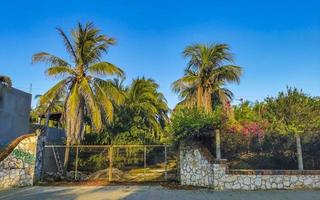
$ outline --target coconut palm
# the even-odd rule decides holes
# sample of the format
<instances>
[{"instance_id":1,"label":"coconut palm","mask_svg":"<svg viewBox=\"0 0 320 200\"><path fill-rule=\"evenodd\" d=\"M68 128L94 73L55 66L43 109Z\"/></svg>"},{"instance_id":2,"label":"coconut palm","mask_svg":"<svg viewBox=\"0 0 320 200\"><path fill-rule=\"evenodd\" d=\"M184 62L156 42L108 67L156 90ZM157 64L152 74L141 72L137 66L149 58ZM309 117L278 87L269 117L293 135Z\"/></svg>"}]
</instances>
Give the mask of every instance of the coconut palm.
<instances>
[{"instance_id":1,"label":"coconut palm","mask_svg":"<svg viewBox=\"0 0 320 200\"><path fill-rule=\"evenodd\" d=\"M155 82L153 79L140 78L134 79L132 83L128 87L124 87L119 80L115 81L119 87L123 89L126 97L124 102L117 110L117 115L116 119L117 121L111 129L110 131L115 135L115 142L123 142L116 139L124 138L123 134L127 134L127 138L131 138L131 140L137 143L154 142L158 142L163 132L163 129L168 121L168 117L167 114L169 109L165 98L163 94L158 91L159 86Z\"/></svg>"},{"instance_id":2,"label":"coconut palm","mask_svg":"<svg viewBox=\"0 0 320 200\"><path fill-rule=\"evenodd\" d=\"M101 61L103 54L107 52L109 46L115 44L115 40L100 33L100 30L95 28L93 23L87 23L83 26L80 22L77 27L71 31L71 40L61 28L56 28L64 43L67 52L71 59L71 63L57 56L44 52L37 53L33 55L32 62L36 63L40 62L45 63L49 66L46 72L47 76L60 78L60 81L40 97L40 104L49 106L64 96L64 115L67 138L66 143L67 147L73 144L79 144L84 135L84 119L85 115L90 116L93 129L98 132L102 130L104 119L108 122L111 122L113 118L113 103L119 104L123 99L122 95L112 83L111 81L102 79L103 76L117 76L121 77L125 75L121 69L110 63L105 61ZM64 166L66 169L69 157L69 148L66 148Z\"/></svg>"},{"instance_id":3,"label":"coconut palm","mask_svg":"<svg viewBox=\"0 0 320 200\"><path fill-rule=\"evenodd\" d=\"M228 83L239 83L242 72L241 67L230 64L233 60L233 56L229 51L230 49L228 45L224 44L210 44L208 45L198 44L187 46L183 52L185 58L189 59L184 76L178 80L174 82L172 86L174 91L178 93L183 100L182 100L181 104L185 104L189 107L196 107L204 110L208 113L212 111L213 99L218 99L224 105L229 101L230 101L233 96L232 92L224 87ZM216 136L216 141L220 142L219 134L217 131ZM220 159L220 151L217 149L217 158ZM218 149L221 144L216 144Z\"/></svg>"},{"instance_id":4,"label":"coconut palm","mask_svg":"<svg viewBox=\"0 0 320 200\"><path fill-rule=\"evenodd\" d=\"M159 87L159 85L155 83L153 79L146 79L144 77L140 78L134 79L131 85L126 92L126 98L125 105L132 111L134 116L139 116L142 122L153 134L155 139L158 138L160 133L166 122L168 118L167 116L168 108L166 101L163 94L157 91Z\"/></svg>"}]
</instances>

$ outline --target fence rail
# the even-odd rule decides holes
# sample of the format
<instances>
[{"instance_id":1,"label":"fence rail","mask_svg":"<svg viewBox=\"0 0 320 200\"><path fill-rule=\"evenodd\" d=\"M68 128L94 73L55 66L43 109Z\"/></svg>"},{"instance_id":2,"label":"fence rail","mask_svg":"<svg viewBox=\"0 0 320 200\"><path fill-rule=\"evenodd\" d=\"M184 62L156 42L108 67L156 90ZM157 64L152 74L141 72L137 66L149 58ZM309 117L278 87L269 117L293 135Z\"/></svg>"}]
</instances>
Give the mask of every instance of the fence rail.
<instances>
[{"instance_id":1,"label":"fence rail","mask_svg":"<svg viewBox=\"0 0 320 200\"><path fill-rule=\"evenodd\" d=\"M88 181L101 180L109 182L145 182L156 181L156 182L177 180L177 153L172 146L166 145L74 145L70 146L62 145L45 145L43 175L43 181L55 181L59 180L76 181L74 180ZM64 160L66 150L69 150L69 158L66 166L64 166L64 173L60 173L61 164ZM56 160L62 160L59 162Z\"/></svg>"}]
</instances>

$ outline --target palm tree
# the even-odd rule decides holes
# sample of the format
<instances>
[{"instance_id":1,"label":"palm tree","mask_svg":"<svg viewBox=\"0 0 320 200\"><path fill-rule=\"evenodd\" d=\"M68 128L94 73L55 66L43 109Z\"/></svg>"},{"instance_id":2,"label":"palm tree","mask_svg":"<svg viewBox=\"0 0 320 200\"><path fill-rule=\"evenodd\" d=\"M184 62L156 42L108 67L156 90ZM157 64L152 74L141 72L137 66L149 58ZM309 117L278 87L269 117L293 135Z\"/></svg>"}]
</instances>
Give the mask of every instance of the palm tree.
<instances>
[{"instance_id":1,"label":"palm tree","mask_svg":"<svg viewBox=\"0 0 320 200\"><path fill-rule=\"evenodd\" d=\"M233 93L224 86L228 83L239 83L242 72L241 67L230 64L233 60L232 54L229 51L230 49L228 45L224 44L210 44L208 45L198 44L187 46L183 52L184 57L189 59L184 76L173 83L172 87L175 92L179 93L180 97L184 100L180 103L191 107L195 106L200 109L204 109L208 113L212 112L213 103L213 99L217 99L224 105L233 98ZM217 159L220 159L220 135L217 129L216 136Z\"/></svg>"},{"instance_id":2,"label":"palm tree","mask_svg":"<svg viewBox=\"0 0 320 200\"><path fill-rule=\"evenodd\" d=\"M71 59L71 64L65 60L57 56L44 52L34 54L32 58L33 63L43 62L49 66L46 72L47 76L60 78L61 80L40 97L40 104L48 107L65 95L64 104L64 113L65 125L67 137L64 164L66 170L69 158L69 146L73 144L79 144L84 135L84 119L85 115L90 116L93 129L98 132L102 130L102 125L105 118L107 122L111 122L113 118L113 104L119 104L123 99L121 94L110 80L103 80L101 76L124 76L124 72L119 68L109 62L101 61L103 54L107 52L109 46L115 44L115 40L100 33L100 30L95 28L93 23L87 23L83 26L80 22L77 27L71 31L71 40L61 28L56 28L62 38L67 52Z\"/></svg>"},{"instance_id":3,"label":"palm tree","mask_svg":"<svg viewBox=\"0 0 320 200\"><path fill-rule=\"evenodd\" d=\"M132 141L142 143L159 141L164 128L169 119L167 114L169 110L166 100L163 94L158 91L159 85L153 80L142 77L133 80L131 84L127 87L123 86L123 81L114 80L114 82L125 94L125 100L123 104L116 109L116 121L110 129L109 132L113 133L120 141L114 140L114 142L122 142L123 134L129 134L126 138L130 137Z\"/></svg>"},{"instance_id":4,"label":"palm tree","mask_svg":"<svg viewBox=\"0 0 320 200\"><path fill-rule=\"evenodd\" d=\"M164 127L166 122L167 122L168 118L167 114L169 109L165 98L163 94L157 91L159 87L159 85L155 83L155 81L151 79L146 79L144 77L140 78L134 79L131 85L128 89L126 93L126 105L133 111L135 116L141 116L143 122L150 130L153 134L155 139L158 139L161 132Z\"/></svg>"}]
</instances>

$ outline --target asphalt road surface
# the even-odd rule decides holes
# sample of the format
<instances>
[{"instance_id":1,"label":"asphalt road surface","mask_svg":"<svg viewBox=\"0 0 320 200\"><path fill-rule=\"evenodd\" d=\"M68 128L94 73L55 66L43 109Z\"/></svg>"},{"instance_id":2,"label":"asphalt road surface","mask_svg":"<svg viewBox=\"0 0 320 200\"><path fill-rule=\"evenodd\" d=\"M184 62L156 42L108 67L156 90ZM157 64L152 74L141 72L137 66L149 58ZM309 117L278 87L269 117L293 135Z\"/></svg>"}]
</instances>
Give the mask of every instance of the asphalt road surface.
<instances>
[{"instance_id":1,"label":"asphalt road surface","mask_svg":"<svg viewBox=\"0 0 320 200\"><path fill-rule=\"evenodd\" d=\"M273 191L250 191L246 192L242 191L231 191L217 192L212 190L200 189L187 190L175 189L170 189L159 186L74 186L70 187L52 186L39 186L35 187L30 187L6 190L0 191L0 200L51 200L55 199L62 200L107 200L111 199L114 200L118 199L137 200L182 200L194 199L197 200L320 200L320 191L281 191L277 190Z\"/></svg>"}]
</instances>

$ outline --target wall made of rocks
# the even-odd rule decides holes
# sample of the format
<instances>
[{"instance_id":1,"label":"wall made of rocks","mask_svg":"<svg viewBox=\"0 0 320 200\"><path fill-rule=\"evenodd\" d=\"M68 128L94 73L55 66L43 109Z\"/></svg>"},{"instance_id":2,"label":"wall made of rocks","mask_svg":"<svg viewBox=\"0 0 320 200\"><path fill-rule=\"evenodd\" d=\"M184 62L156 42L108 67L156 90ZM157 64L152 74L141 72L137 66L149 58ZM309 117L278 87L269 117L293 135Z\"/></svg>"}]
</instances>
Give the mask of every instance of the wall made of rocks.
<instances>
[{"instance_id":1,"label":"wall made of rocks","mask_svg":"<svg viewBox=\"0 0 320 200\"><path fill-rule=\"evenodd\" d=\"M320 189L320 170L307 170L303 171L289 170L229 170L225 160L214 160L211 156L207 156L208 152L202 147L192 145L190 146L186 146L180 149L180 180L182 185L188 185L213 188L215 190L245 190L288 189L306 188L315 189Z\"/></svg>"},{"instance_id":2,"label":"wall made of rocks","mask_svg":"<svg viewBox=\"0 0 320 200\"><path fill-rule=\"evenodd\" d=\"M16 147L12 151L9 155L0 162L0 188L6 188L18 186L22 186L33 185L36 161L37 144L38 136L29 136L18 143Z\"/></svg>"},{"instance_id":3,"label":"wall made of rocks","mask_svg":"<svg viewBox=\"0 0 320 200\"><path fill-rule=\"evenodd\" d=\"M210 157L209 159L205 157L205 153L200 147L196 146L184 146L180 147L180 180L182 185L189 185L196 186L209 187L213 186L213 182L214 174L212 165L210 161Z\"/></svg>"},{"instance_id":4,"label":"wall made of rocks","mask_svg":"<svg viewBox=\"0 0 320 200\"><path fill-rule=\"evenodd\" d=\"M266 170L267 174L262 170L238 170L228 171L227 164L213 164L214 178L214 188L217 190L255 190L278 189L295 189L304 188L315 189L320 188L320 171L298 171L284 170L279 173L279 171L275 170L274 171Z\"/></svg>"}]
</instances>

